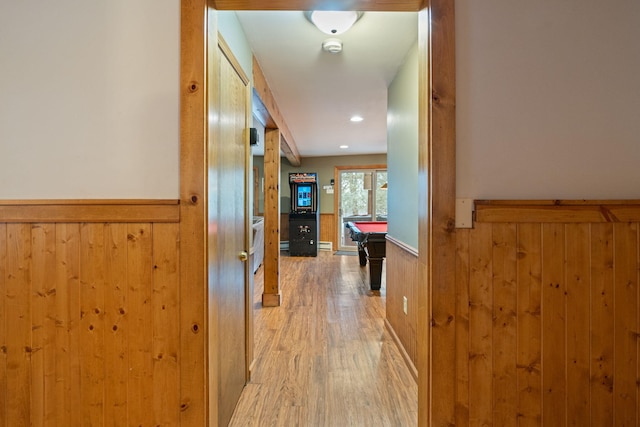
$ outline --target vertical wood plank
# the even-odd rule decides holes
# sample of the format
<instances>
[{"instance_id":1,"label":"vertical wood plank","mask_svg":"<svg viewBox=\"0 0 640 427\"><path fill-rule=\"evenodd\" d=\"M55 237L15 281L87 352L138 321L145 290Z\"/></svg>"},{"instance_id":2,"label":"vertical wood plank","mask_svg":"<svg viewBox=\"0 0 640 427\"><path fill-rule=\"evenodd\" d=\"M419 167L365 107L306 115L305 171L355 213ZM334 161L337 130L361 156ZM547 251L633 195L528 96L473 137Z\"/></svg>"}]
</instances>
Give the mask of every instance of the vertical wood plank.
<instances>
[{"instance_id":1,"label":"vertical wood plank","mask_svg":"<svg viewBox=\"0 0 640 427\"><path fill-rule=\"evenodd\" d=\"M493 392L494 412L493 419L494 425L505 426L515 426L517 422L516 414L517 400L517 377L516 366L517 340L516 336L517 326L517 292L516 288L517 276L516 254L517 240L516 226L512 224L494 224L493 229L493 331L493 363L494 377Z\"/></svg>"},{"instance_id":2,"label":"vertical wood plank","mask_svg":"<svg viewBox=\"0 0 640 427\"><path fill-rule=\"evenodd\" d=\"M281 305L279 267L280 259L280 229L279 225L280 217L280 141L281 137L278 129L266 130L265 141L264 170L265 180L264 208L265 212L265 227L264 282L263 305L269 307Z\"/></svg>"},{"instance_id":3,"label":"vertical wood plank","mask_svg":"<svg viewBox=\"0 0 640 427\"><path fill-rule=\"evenodd\" d=\"M119 223L105 224L105 262L104 321L105 365L108 371L105 381L104 402L105 424L116 426L127 420L128 399L127 380L129 372L129 363L127 341L129 330L127 321L129 314L126 295L128 286L127 237L128 230L126 224Z\"/></svg>"},{"instance_id":4,"label":"vertical wood plank","mask_svg":"<svg viewBox=\"0 0 640 427\"><path fill-rule=\"evenodd\" d=\"M81 425L79 410L81 404L80 387L80 345L79 341L80 331L80 299L79 282L80 260L80 228L78 224L57 224L56 229L56 265L55 274L57 287L56 300L56 321L57 325L56 334L56 392L58 399L56 410L56 425Z\"/></svg>"},{"instance_id":5,"label":"vertical wood plank","mask_svg":"<svg viewBox=\"0 0 640 427\"><path fill-rule=\"evenodd\" d=\"M469 398L470 394L469 385L469 284L470 270L469 259L470 229L458 229L456 233L456 302L456 350L455 354L456 366L456 399L455 422L456 426L464 426L469 425Z\"/></svg>"},{"instance_id":6,"label":"vertical wood plank","mask_svg":"<svg viewBox=\"0 0 640 427\"><path fill-rule=\"evenodd\" d=\"M30 401L31 393L31 372L30 365L32 353L31 308L31 224L7 224L6 288L6 330L7 392L6 422L7 426L31 425Z\"/></svg>"},{"instance_id":7,"label":"vertical wood plank","mask_svg":"<svg viewBox=\"0 0 640 427\"><path fill-rule=\"evenodd\" d=\"M542 257L541 224L519 224L518 231L517 274L518 278L517 308L518 312L517 342L517 362L518 404L517 410L519 426L528 427L540 426L542 421L541 395L542 391L541 364L542 360L541 347L542 338L541 333L541 292Z\"/></svg>"},{"instance_id":8,"label":"vertical wood plank","mask_svg":"<svg viewBox=\"0 0 640 427\"><path fill-rule=\"evenodd\" d=\"M6 269L7 245L7 227L5 223L0 223L0 427L7 427L7 403L8 399L7 380L7 324L6 320L7 316L7 294L8 296Z\"/></svg>"},{"instance_id":9,"label":"vertical wood plank","mask_svg":"<svg viewBox=\"0 0 640 427\"><path fill-rule=\"evenodd\" d=\"M180 273L180 289L183 296L180 323L180 365L181 425L203 426L208 423L206 399L207 381L206 362L209 351L206 345L206 334L207 270L205 237L208 221L206 214L209 199L206 188L207 176L206 143L205 126L209 112L207 105L207 85L215 82L207 82L206 68L207 33L214 38L217 33L216 22L208 22L207 0L181 0L180 5L180 235ZM210 50L217 51L215 42ZM211 375L211 380L215 382L215 375Z\"/></svg>"},{"instance_id":10,"label":"vertical wood plank","mask_svg":"<svg viewBox=\"0 0 640 427\"><path fill-rule=\"evenodd\" d=\"M419 130L418 139L418 248L419 255L418 262L418 276L426 278L426 284L418 287L417 363L418 379L418 400L423 403L418 405L418 425L422 427L432 425L433 420L431 415L434 411L433 407L437 405L431 391L433 374L431 331L432 285L431 252L432 206L430 198L430 188L432 172L430 168L430 149L432 142L430 129L432 120L430 99L431 91L430 61L431 53L431 22L429 10L430 2L426 1L422 10L418 13L418 50L419 60L418 93L419 114L418 125Z\"/></svg>"},{"instance_id":11,"label":"vertical wood plank","mask_svg":"<svg viewBox=\"0 0 640 427\"><path fill-rule=\"evenodd\" d=\"M128 285L127 300L129 309L128 328L129 373L127 386L128 396L129 424L134 425L150 425L153 421L153 412L148 408L153 408L153 388L152 339L153 335L152 314L152 257L151 226L147 224L129 224L127 238Z\"/></svg>"},{"instance_id":12,"label":"vertical wood plank","mask_svg":"<svg viewBox=\"0 0 640 427\"><path fill-rule=\"evenodd\" d=\"M614 237L612 224L591 224L591 329L590 333L591 355L591 403L590 413L592 426L613 425L614 421L613 399L614 379L614 323L615 319L614 302Z\"/></svg>"},{"instance_id":13,"label":"vertical wood plank","mask_svg":"<svg viewBox=\"0 0 640 427\"><path fill-rule=\"evenodd\" d=\"M543 412L543 424L560 425L566 423L566 383L565 379L566 365L566 311L565 294L566 288L564 270L565 244L564 235L564 224L543 224L542 228L543 260L542 282L543 286L542 297L542 334L543 342L542 346Z\"/></svg>"},{"instance_id":14,"label":"vertical wood plank","mask_svg":"<svg viewBox=\"0 0 640 427\"><path fill-rule=\"evenodd\" d=\"M432 396L432 421L434 425L451 425L455 418L455 362L451 356L455 351L455 320L454 316L456 303L455 266L455 196L456 192L455 177L456 164L455 105L456 98L455 59L455 2L447 0L430 0L423 3L428 9L430 41L429 45L430 57L419 57L430 70L430 80L422 80L424 74L420 72L419 91L431 99L427 104L422 104L426 98L420 98L419 116L426 116L423 106L428 106L429 128L423 128L424 122L419 123L419 143L421 147L426 141L429 163L424 165L419 159L419 174L428 177L428 215L425 219L419 214L419 222L423 220L429 225L429 249L419 246L419 253L425 250L430 261L428 267L430 271L430 288L432 300L432 317L436 319L431 328L432 361L431 388L434 392Z\"/></svg>"},{"instance_id":15,"label":"vertical wood plank","mask_svg":"<svg viewBox=\"0 0 640 427\"><path fill-rule=\"evenodd\" d=\"M470 299L469 318L469 386L471 391L469 398L469 416L471 425L493 425L493 373L492 362L493 358L492 333L493 320L492 263L492 224L482 224L478 223L470 238L470 284L469 295Z\"/></svg>"},{"instance_id":16,"label":"vertical wood plank","mask_svg":"<svg viewBox=\"0 0 640 427\"><path fill-rule=\"evenodd\" d=\"M566 238L566 265L567 343L567 403L568 425L577 426L588 426L590 421L590 347L589 343L590 333L590 232L590 224L567 224L565 228Z\"/></svg>"},{"instance_id":17,"label":"vertical wood plank","mask_svg":"<svg viewBox=\"0 0 640 427\"><path fill-rule=\"evenodd\" d=\"M180 303L178 286L179 282L179 267L178 263L179 243L178 228L173 224L153 224L153 254L154 258L153 273L153 354L154 401L153 405L155 417L154 425L178 425L180 416L179 373L178 359L179 351L179 311Z\"/></svg>"},{"instance_id":18,"label":"vertical wood plank","mask_svg":"<svg viewBox=\"0 0 640 427\"><path fill-rule=\"evenodd\" d=\"M104 315L104 298L105 276L104 253L104 224L81 224L80 259L81 270L80 281L80 326L79 337L81 368L82 425L104 425L104 386L105 382L104 339L105 332Z\"/></svg>"},{"instance_id":19,"label":"vertical wood plank","mask_svg":"<svg viewBox=\"0 0 640 427\"><path fill-rule=\"evenodd\" d=\"M637 263L638 255L637 242L637 224L617 223L614 227L614 254L615 318L614 333L615 345L614 376L614 421L615 425L635 425L637 413L637 345L636 340L638 335L637 326L638 304Z\"/></svg>"},{"instance_id":20,"label":"vertical wood plank","mask_svg":"<svg viewBox=\"0 0 640 427\"><path fill-rule=\"evenodd\" d=\"M31 299L30 303L32 312L31 317L32 344L31 361L31 382L30 413L33 424L44 425L44 410L45 400L44 385L45 381L44 374L44 349L47 338L45 325L46 321L47 291L44 281L43 269L46 263L46 231L38 224L31 226L31 248L32 256Z\"/></svg>"},{"instance_id":21,"label":"vertical wood plank","mask_svg":"<svg viewBox=\"0 0 640 427\"><path fill-rule=\"evenodd\" d=\"M55 408L59 404L55 390L56 386L55 369L56 356L55 347L56 326L55 314L57 286L55 282L55 276L51 274L55 269L55 249L56 243L55 224L34 224L31 231L32 253L32 351L31 363L32 377L31 414L33 423L40 425L55 425Z\"/></svg>"}]
</instances>

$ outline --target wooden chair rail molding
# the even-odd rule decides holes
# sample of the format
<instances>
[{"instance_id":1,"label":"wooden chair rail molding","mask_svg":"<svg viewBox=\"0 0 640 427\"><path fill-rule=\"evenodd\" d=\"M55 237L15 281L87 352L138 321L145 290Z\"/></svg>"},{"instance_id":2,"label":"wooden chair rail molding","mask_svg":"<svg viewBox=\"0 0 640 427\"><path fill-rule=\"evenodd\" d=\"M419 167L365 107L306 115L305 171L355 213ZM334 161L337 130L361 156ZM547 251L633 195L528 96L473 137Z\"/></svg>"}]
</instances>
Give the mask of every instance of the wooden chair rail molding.
<instances>
[{"instance_id":1,"label":"wooden chair rail molding","mask_svg":"<svg viewBox=\"0 0 640 427\"><path fill-rule=\"evenodd\" d=\"M112 200L84 199L82 200L0 200L0 223L34 223L97 222L122 222L127 223L146 222L178 223L180 219L180 211L179 200L160 200L134 199Z\"/></svg>"},{"instance_id":2,"label":"wooden chair rail molding","mask_svg":"<svg viewBox=\"0 0 640 427\"><path fill-rule=\"evenodd\" d=\"M483 223L583 223L588 222L592 223L615 222L640 222L640 200L475 200L475 221Z\"/></svg>"}]
</instances>

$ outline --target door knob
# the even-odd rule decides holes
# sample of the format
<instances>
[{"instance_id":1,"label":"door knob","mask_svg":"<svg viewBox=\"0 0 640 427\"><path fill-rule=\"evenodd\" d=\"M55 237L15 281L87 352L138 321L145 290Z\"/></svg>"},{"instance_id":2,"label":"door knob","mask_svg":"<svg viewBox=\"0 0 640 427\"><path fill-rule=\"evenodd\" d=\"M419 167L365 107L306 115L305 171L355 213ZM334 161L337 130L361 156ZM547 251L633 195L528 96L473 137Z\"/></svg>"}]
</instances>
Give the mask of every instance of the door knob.
<instances>
[{"instance_id":1,"label":"door knob","mask_svg":"<svg viewBox=\"0 0 640 427\"><path fill-rule=\"evenodd\" d=\"M241 261L243 261L243 262L248 260L248 253L245 251L241 251L238 256Z\"/></svg>"}]
</instances>

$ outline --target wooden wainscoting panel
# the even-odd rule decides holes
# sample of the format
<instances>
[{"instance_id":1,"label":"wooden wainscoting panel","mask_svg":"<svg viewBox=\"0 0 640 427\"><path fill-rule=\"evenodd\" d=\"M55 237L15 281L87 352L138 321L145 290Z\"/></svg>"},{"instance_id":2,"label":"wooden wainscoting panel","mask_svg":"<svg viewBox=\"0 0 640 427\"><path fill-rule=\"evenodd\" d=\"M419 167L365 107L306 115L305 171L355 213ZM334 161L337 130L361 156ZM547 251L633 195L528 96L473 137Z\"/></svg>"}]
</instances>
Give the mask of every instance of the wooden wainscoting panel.
<instances>
[{"instance_id":1,"label":"wooden wainscoting panel","mask_svg":"<svg viewBox=\"0 0 640 427\"><path fill-rule=\"evenodd\" d=\"M591 224L590 248L591 258L590 274L591 284L591 295L590 308L591 312L590 345L590 379L591 401L598 403L591 406L592 425L614 425L613 391L614 379L614 332L616 314L614 300L614 232L612 224Z\"/></svg>"},{"instance_id":2,"label":"wooden wainscoting panel","mask_svg":"<svg viewBox=\"0 0 640 427\"><path fill-rule=\"evenodd\" d=\"M614 413L616 425L633 425L637 423L638 409L638 347L640 334L638 324L638 224L625 224L619 223L614 225L614 292L615 320L613 333L614 337Z\"/></svg>"},{"instance_id":3,"label":"wooden wainscoting panel","mask_svg":"<svg viewBox=\"0 0 640 427\"><path fill-rule=\"evenodd\" d=\"M337 226L335 216L333 213L320 213L319 236L319 241L326 242L331 242L334 251L338 249L337 234Z\"/></svg>"},{"instance_id":4,"label":"wooden wainscoting panel","mask_svg":"<svg viewBox=\"0 0 640 427\"><path fill-rule=\"evenodd\" d=\"M136 425L150 425L154 422L153 411L148 410L153 406L153 362L152 347L153 331L152 326L153 312L152 308L153 272L154 263L152 249L153 245L150 226L145 224L130 224L127 228L127 263L129 328L127 338L130 350L129 355L130 372L127 378L129 421Z\"/></svg>"},{"instance_id":5,"label":"wooden wainscoting panel","mask_svg":"<svg viewBox=\"0 0 640 427\"><path fill-rule=\"evenodd\" d=\"M492 257L502 261L493 265L493 349L494 357L493 368L495 372L493 393L494 409L493 423L497 426L517 426L517 403L513 396L517 395L517 375L516 366L517 340L517 272L516 255L517 237L515 224L508 224L492 232Z\"/></svg>"},{"instance_id":6,"label":"wooden wainscoting panel","mask_svg":"<svg viewBox=\"0 0 640 427\"><path fill-rule=\"evenodd\" d=\"M175 223L0 223L0 405L0 425L116 425L126 420L145 425L178 425L180 414L180 374L178 362L180 343L179 318L179 224Z\"/></svg>"},{"instance_id":7,"label":"wooden wainscoting panel","mask_svg":"<svg viewBox=\"0 0 640 427\"><path fill-rule=\"evenodd\" d=\"M522 224L517 226L517 237L518 243L516 255L517 263L517 326L516 337L517 353L516 358L518 390L516 399L518 404L517 411L520 425L533 426L541 426L542 414L541 397L542 389L542 359L541 348L542 332L541 328L542 268L542 258L541 224Z\"/></svg>"},{"instance_id":8,"label":"wooden wainscoting panel","mask_svg":"<svg viewBox=\"0 0 640 427\"><path fill-rule=\"evenodd\" d=\"M56 224L56 246L55 250L56 260L55 278L56 292L54 297L56 301L56 317L58 326L55 337L55 355L69 355L65 357L56 357L56 372L57 384L55 398L57 404L56 421L55 425L81 425L78 407L81 400L81 393L80 362L79 358L81 342L80 337L80 311L76 308L80 307L80 224Z\"/></svg>"},{"instance_id":9,"label":"wooden wainscoting panel","mask_svg":"<svg viewBox=\"0 0 640 427\"><path fill-rule=\"evenodd\" d=\"M131 329L129 300L127 282L128 268L127 264L128 248L128 241L127 224L121 223L117 224L108 224L105 228L105 287L104 314L107 331L104 338L105 342L105 359L110 361L110 373L105 380L105 419L120 419L127 416L127 406L126 402L127 390L127 383L121 379L128 377L129 355L127 351L127 335Z\"/></svg>"},{"instance_id":10,"label":"wooden wainscoting panel","mask_svg":"<svg viewBox=\"0 0 640 427\"><path fill-rule=\"evenodd\" d=\"M542 229L542 284L542 334L543 338L542 353L542 369L543 391L542 398L543 420L561 420L566 418L566 383L565 379L566 367L566 337L565 332L567 315L566 310L566 277L564 273L565 242L563 224L543 224Z\"/></svg>"},{"instance_id":11,"label":"wooden wainscoting panel","mask_svg":"<svg viewBox=\"0 0 640 427\"><path fill-rule=\"evenodd\" d=\"M567 381L567 413L571 414L572 424L577 425L589 425L591 418L589 405L590 397L589 387L590 383L590 351L589 347L590 323L589 315L590 309L590 281L588 281L591 272L590 259L590 224L566 224L565 229L566 253L571 255L566 258L565 270L566 282L566 302L567 318L566 323L567 357L566 369Z\"/></svg>"},{"instance_id":12,"label":"wooden wainscoting panel","mask_svg":"<svg viewBox=\"0 0 640 427\"><path fill-rule=\"evenodd\" d=\"M30 364L30 360L33 350L31 339L32 335L31 302L31 226L27 224L8 224L6 228L6 235L0 239L6 246L5 286L0 294L5 300L5 311L0 314L5 330L5 342L0 343L0 347L6 356L6 409L3 413L5 418L4 425L34 425L41 424L43 420L33 420L32 415L31 401L38 402L44 402L44 396L32 396L32 384Z\"/></svg>"},{"instance_id":13,"label":"wooden wainscoting panel","mask_svg":"<svg viewBox=\"0 0 640 427\"><path fill-rule=\"evenodd\" d=\"M157 425L180 425L180 407L178 403L180 399L179 339L180 335L180 290L176 285L179 281L180 273L179 264L176 255L179 250L179 233L177 228L170 224L154 224L153 255L153 296L151 301L152 311L153 333L152 350L154 387L164 390L162 394L154 393L153 409ZM175 402L168 406L166 402Z\"/></svg>"},{"instance_id":14,"label":"wooden wainscoting panel","mask_svg":"<svg viewBox=\"0 0 640 427\"><path fill-rule=\"evenodd\" d=\"M470 389L469 398L469 417L472 425L493 425L493 384L494 374L492 369L493 361L493 309L492 305L493 289L492 272L493 266L491 262L492 248L492 230L490 225L478 223L470 239L469 250L470 267L469 312L469 351L468 355L469 385Z\"/></svg>"},{"instance_id":15,"label":"wooden wainscoting panel","mask_svg":"<svg viewBox=\"0 0 640 427\"><path fill-rule=\"evenodd\" d=\"M386 247L386 315L388 323L397 337L409 358L411 371L416 375L417 357L417 295L420 278L418 276L418 255L416 251L412 250L388 235ZM403 297L407 297L407 315L403 310Z\"/></svg>"},{"instance_id":16,"label":"wooden wainscoting panel","mask_svg":"<svg viewBox=\"0 0 640 427\"><path fill-rule=\"evenodd\" d=\"M639 223L576 222L572 220L565 223L540 221L536 223L476 223L474 229L457 231L456 289L458 294L456 335L457 425L519 425L534 426L550 424L588 425L635 425L640 409L637 381L640 364L638 353L639 310L638 279L640 268ZM468 294L468 310L464 305Z\"/></svg>"},{"instance_id":17,"label":"wooden wainscoting panel","mask_svg":"<svg viewBox=\"0 0 640 427\"><path fill-rule=\"evenodd\" d=\"M469 425L469 379L468 358L470 349L469 344L469 314L470 310L469 303L470 274L469 259L470 229L457 229L456 234L456 320L455 331L456 337L455 350L456 372L455 423L459 426Z\"/></svg>"},{"instance_id":18,"label":"wooden wainscoting panel","mask_svg":"<svg viewBox=\"0 0 640 427\"><path fill-rule=\"evenodd\" d=\"M7 250L7 225L0 222L0 408L4 408L3 415L0 413L0 425L4 427L8 424L8 418L5 411L8 407L7 376L7 349L6 344L8 341L8 332L6 328L7 312L7 277L6 272Z\"/></svg>"}]
</instances>

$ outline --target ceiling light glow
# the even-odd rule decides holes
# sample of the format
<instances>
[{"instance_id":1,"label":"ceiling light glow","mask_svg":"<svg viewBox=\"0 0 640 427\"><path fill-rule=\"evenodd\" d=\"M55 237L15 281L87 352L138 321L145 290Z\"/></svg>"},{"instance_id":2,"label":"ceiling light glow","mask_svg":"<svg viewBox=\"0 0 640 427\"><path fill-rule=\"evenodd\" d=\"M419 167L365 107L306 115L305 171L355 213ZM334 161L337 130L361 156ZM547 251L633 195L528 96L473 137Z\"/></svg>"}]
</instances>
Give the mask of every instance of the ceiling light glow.
<instances>
[{"instance_id":1,"label":"ceiling light glow","mask_svg":"<svg viewBox=\"0 0 640 427\"><path fill-rule=\"evenodd\" d=\"M347 145L340 145L339 148L342 149L346 149L350 147Z\"/></svg>"},{"instance_id":2,"label":"ceiling light glow","mask_svg":"<svg viewBox=\"0 0 640 427\"><path fill-rule=\"evenodd\" d=\"M350 118L351 123L352 122L362 122L364 120L363 117L362 117L358 115L355 115Z\"/></svg>"}]
</instances>

